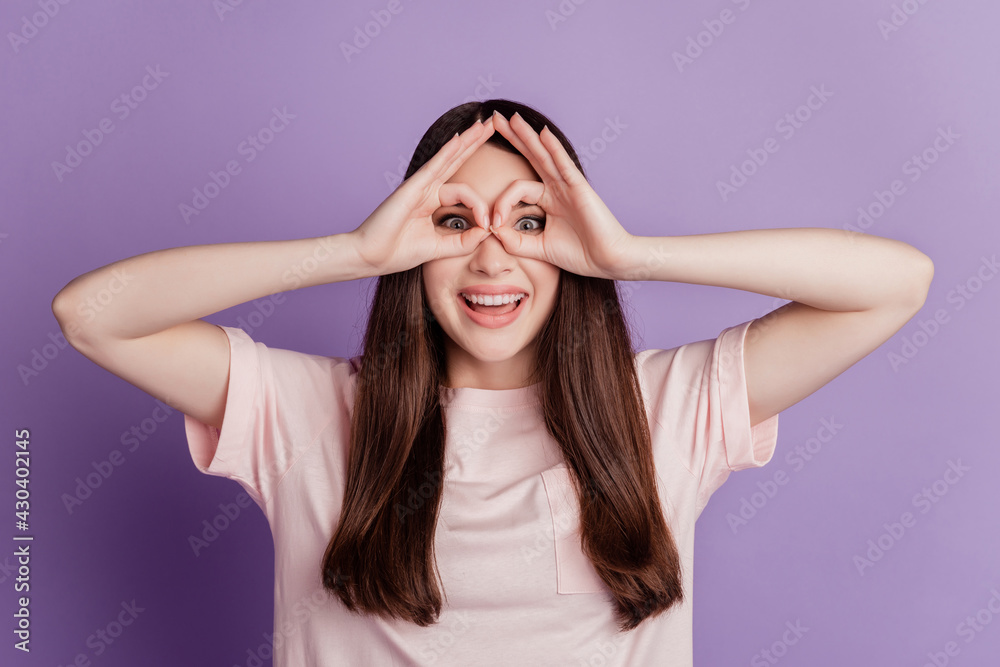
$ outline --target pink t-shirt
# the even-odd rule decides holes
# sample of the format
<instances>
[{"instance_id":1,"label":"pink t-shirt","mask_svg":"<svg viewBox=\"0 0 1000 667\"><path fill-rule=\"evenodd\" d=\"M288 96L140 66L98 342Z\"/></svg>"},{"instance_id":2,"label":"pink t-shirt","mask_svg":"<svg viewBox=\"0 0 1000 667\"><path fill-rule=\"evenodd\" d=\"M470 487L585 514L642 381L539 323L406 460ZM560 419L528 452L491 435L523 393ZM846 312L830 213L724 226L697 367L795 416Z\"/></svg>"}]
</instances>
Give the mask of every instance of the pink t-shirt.
<instances>
[{"instance_id":1,"label":"pink t-shirt","mask_svg":"<svg viewBox=\"0 0 1000 667\"><path fill-rule=\"evenodd\" d=\"M762 466L770 460L776 446L778 414L751 429L742 350L749 322L726 329L717 337L666 350L644 350L635 356L650 426L662 506L681 555L685 602L625 633L617 632L611 595L580 548L577 498L558 446L545 429L537 399L538 385L507 390L441 387L447 430L444 496L435 537L435 553L446 599L439 622L429 627L352 614L321 587L320 562L340 514L346 474L348 436L359 358L326 357L267 347L237 328L223 327L231 345L230 379L222 431L185 416L185 429L193 461L200 471L237 480L262 509L271 527L275 549L274 666L279 667L331 666L496 665L691 667L694 524L712 494L734 470Z\"/></svg>"}]
</instances>

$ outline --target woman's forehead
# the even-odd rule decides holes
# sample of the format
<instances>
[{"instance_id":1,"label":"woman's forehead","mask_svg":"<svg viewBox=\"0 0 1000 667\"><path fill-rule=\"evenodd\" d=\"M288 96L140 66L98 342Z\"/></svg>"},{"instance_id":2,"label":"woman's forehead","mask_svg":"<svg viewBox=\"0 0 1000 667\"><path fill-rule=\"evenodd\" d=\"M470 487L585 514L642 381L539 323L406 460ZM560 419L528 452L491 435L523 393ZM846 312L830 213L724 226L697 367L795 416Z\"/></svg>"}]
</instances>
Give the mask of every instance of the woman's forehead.
<instances>
[{"instance_id":1,"label":"woman's forehead","mask_svg":"<svg viewBox=\"0 0 1000 667\"><path fill-rule=\"evenodd\" d=\"M522 155L513 153L487 143L477 149L456 171L447 182L452 183L466 183L484 197L499 194L515 180L541 180L530 164Z\"/></svg>"}]
</instances>

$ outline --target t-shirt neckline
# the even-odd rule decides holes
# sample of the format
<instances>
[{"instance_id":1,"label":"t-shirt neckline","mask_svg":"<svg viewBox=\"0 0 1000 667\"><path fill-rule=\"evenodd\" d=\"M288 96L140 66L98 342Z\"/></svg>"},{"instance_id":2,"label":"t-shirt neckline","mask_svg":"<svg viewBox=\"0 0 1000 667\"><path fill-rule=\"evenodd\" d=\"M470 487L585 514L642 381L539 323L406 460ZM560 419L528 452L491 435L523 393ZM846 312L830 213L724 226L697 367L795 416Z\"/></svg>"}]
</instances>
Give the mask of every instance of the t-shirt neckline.
<instances>
[{"instance_id":1,"label":"t-shirt neckline","mask_svg":"<svg viewBox=\"0 0 1000 667\"><path fill-rule=\"evenodd\" d=\"M506 408L534 406L540 404L540 394L541 382L526 386L509 389L487 389L464 387L448 387L440 384L442 406L449 407L483 407L487 408L500 407Z\"/></svg>"}]
</instances>

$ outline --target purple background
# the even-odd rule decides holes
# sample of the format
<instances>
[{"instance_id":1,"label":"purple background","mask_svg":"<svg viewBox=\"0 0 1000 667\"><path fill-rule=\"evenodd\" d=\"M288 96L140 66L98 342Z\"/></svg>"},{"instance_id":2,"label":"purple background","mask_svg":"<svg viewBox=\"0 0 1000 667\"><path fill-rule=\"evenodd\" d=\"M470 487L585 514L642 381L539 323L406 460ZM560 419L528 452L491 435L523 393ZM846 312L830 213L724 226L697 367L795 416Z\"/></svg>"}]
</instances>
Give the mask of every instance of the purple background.
<instances>
[{"instance_id":1,"label":"purple background","mask_svg":"<svg viewBox=\"0 0 1000 667\"><path fill-rule=\"evenodd\" d=\"M697 665L767 664L758 653L774 645L787 665L924 665L950 641L958 648L949 665L993 665L1000 648L1000 587L997 493L997 326L1000 283L983 263L1000 250L995 191L999 164L997 8L989 0L809 3L778 1L676 3L519 1L491 4L409 2L330 3L245 1L220 15L211 2L17 2L2 4L2 207L0 255L4 325L1 507L13 536L13 431L31 428L31 657L13 651L13 540L0 550L3 664L64 665L83 652L94 665L252 665L272 627L273 550L266 520L253 505L196 556L187 541L242 491L235 482L199 474L189 457L179 412L157 424L154 399L51 339L59 333L50 300L72 277L125 257L175 246L309 237L353 230L394 189L423 130L446 109L473 98L505 97L535 106L562 128L580 151L589 146L588 174L595 189L626 228L638 235L682 235L774 227L847 227L898 178L906 189L865 231L910 243L933 258L937 273L924 309L898 334L826 387L782 413L777 453L763 469L737 473L716 493L698 523L694 643ZM270 346L334 356L357 354L374 280L285 292L283 300L243 304L205 319L244 329ZM641 349L670 347L717 336L723 328L763 315L783 301L706 285L627 283ZM725 202L716 185L771 136L780 148ZM187 225L178 209L234 158L243 170ZM62 499L117 448L125 461L71 514ZM115 126L73 172L57 177L52 166L106 117ZM238 144L266 126L275 107L296 116L250 163ZM111 102L141 83L148 66L168 74L123 120ZM807 102L812 86L825 87L831 96L789 138L775 123ZM87 644L132 599L143 609L112 645ZM392 19L348 59L340 46L375 25L371 11ZM892 547L861 574L854 560L880 539ZM143 421L152 432L130 453L119 438ZM926 149L936 161L914 181L905 164ZM937 481L942 495L924 512L912 499ZM898 540L884 532L908 510L916 521ZM729 525L744 500L762 505L745 525ZM782 646L786 622L809 628L796 644ZM952 485L938 480L958 459L970 469ZM939 155L932 148L939 129L959 136ZM788 458L811 440L823 447L808 461ZM673 55L690 47L696 57L679 68ZM843 425L831 439L821 428L823 418ZM762 492L781 470L788 483ZM912 356L894 369L889 353ZM897 10L898 31L882 32ZM963 622L979 613L980 631ZM9 32L31 36L14 45Z\"/></svg>"}]
</instances>

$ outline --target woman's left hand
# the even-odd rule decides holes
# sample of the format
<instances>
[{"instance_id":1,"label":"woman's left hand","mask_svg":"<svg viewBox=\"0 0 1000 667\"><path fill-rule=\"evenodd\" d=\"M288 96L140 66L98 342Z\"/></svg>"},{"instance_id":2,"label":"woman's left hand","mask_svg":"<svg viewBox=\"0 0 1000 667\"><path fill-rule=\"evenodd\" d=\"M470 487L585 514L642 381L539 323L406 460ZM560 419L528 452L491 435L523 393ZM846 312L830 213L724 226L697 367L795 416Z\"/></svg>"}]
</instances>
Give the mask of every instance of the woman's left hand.
<instances>
[{"instance_id":1,"label":"woman's left hand","mask_svg":"<svg viewBox=\"0 0 1000 667\"><path fill-rule=\"evenodd\" d=\"M579 275L618 279L626 272L630 249L636 237L626 231L592 188L554 134L546 126L539 135L518 113L508 121L499 113L494 113L494 126L529 162L543 181L515 180L496 200L490 221L492 233L499 239L508 253L523 257L542 260ZM504 223L510 215L514 205L521 201L541 207L546 215L545 226L541 234L525 234Z\"/></svg>"}]
</instances>

